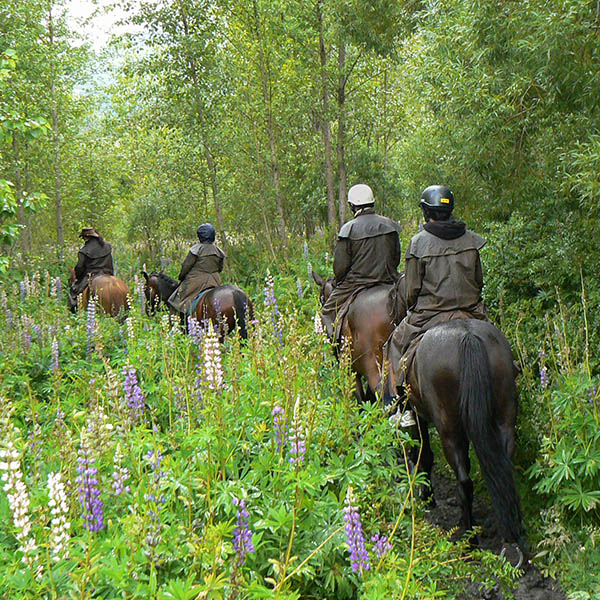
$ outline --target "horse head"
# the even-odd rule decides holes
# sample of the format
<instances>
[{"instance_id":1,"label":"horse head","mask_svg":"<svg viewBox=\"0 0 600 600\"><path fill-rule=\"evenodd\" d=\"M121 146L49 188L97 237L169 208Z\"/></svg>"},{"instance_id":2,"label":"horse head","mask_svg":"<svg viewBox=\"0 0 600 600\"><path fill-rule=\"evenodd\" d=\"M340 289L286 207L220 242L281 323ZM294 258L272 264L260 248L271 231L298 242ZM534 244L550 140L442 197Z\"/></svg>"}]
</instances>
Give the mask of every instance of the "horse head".
<instances>
[{"instance_id":1,"label":"horse head","mask_svg":"<svg viewBox=\"0 0 600 600\"><path fill-rule=\"evenodd\" d=\"M144 292L145 298L145 311L148 316L154 316L160 304L161 299L160 284L158 273L154 272L149 274L142 270L142 274L145 280Z\"/></svg>"},{"instance_id":2,"label":"horse head","mask_svg":"<svg viewBox=\"0 0 600 600\"><path fill-rule=\"evenodd\" d=\"M316 272L312 271L312 276L314 281L320 288L320 297L321 305L324 305L327 300L331 294L335 286L335 279L332 277L325 279Z\"/></svg>"}]
</instances>

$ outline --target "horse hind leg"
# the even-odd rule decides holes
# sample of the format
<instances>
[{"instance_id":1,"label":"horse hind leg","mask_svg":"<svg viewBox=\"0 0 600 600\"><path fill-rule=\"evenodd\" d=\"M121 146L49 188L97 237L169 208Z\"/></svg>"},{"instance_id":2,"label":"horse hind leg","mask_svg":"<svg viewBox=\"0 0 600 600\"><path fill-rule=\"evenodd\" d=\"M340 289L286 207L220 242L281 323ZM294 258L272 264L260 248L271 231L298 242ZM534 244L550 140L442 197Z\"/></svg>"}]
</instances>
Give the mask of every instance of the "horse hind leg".
<instances>
[{"instance_id":1,"label":"horse hind leg","mask_svg":"<svg viewBox=\"0 0 600 600\"><path fill-rule=\"evenodd\" d=\"M442 437L442 445L444 453L457 478L457 494L461 510L461 516L460 525L467 532L471 531L474 524L472 512L473 498L473 483L470 477L469 443L466 437L443 435ZM476 544L479 542L476 535L472 540Z\"/></svg>"},{"instance_id":2,"label":"horse hind leg","mask_svg":"<svg viewBox=\"0 0 600 600\"><path fill-rule=\"evenodd\" d=\"M431 447L429 432L427 422L417 416L417 425L412 427L412 432L413 439L420 441L420 445L412 447L410 453L410 460L419 472L425 473L426 477L426 482L420 491L421 497L425 503L431 507L436 506L431 476L434 462L434 456Z\"/></svg>"}]
</instances>

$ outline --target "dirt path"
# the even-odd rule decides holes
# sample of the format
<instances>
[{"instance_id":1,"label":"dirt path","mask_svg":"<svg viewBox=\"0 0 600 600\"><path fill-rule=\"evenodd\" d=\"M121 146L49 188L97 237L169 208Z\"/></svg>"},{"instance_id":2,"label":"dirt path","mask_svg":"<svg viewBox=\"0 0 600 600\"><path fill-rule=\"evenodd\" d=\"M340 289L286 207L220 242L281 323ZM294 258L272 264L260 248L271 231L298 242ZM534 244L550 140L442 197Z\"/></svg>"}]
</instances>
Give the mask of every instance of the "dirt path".
<instances>
[{"instance_id":1,"label":"dirt path","mask_svg":"<svg viewBox=\"0 0 600 600\"><path fill-rule=\"evenodd\" d=\"M456 497L454 481L438 470L434 468L433 481L437 506L427 512L427 519L437 526L447 530L457 526L460 516L460 511ZM517 588L514 593L515 600L566 600L566 596L562 591L558 582L551 578L543 577L535 567L529 565L520 580ZM501 552L502 542L496 532L494 515L491 506L476 496L473 509L475 522L483 528L480 537L481 547L497 553ZM471 585L466 588L459 600L505 600L505 596L499 591L482 592L477 585Z\"/></svg>"}]
</instances>

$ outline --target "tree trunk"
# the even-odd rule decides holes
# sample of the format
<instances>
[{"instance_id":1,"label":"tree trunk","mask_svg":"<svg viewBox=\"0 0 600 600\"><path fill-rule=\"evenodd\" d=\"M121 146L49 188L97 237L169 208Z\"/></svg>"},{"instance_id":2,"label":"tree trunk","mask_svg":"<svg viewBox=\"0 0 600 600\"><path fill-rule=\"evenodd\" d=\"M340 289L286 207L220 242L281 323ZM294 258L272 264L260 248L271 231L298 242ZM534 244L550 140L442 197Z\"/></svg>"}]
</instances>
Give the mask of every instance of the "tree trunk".
<instances>
[{"instance_id":1,"label":"tree trunk","mask_svg":"<svg viewBox=\"0 0 600 600\"><path fill-rule=\"evenodd\" d=\"M220 202L217 172L217 165L211 152L206 133L206 125L204 117L204 108L201 96L195 59L193 55L188 55L188 63L191 77L194 88L194 93L196 104L196 112L199 123L200 137L209 172L217 225L223 246L228 254L228 243L224 229L224 222L221 209ZM189 29L185 10L182 5L180 10L183 28L186 38L189 37ZM226 265L228 269L228 263Z\"/></svg>"},{"instance_id":2,"label":"tree trunk","mask_svg":"<svg viewBox=\"0 0 600 600\"><path fill-rule=\"evenodd\" d=\"M324 144L325 164L325 174L327 187L328 209L328 223L331 228L336 224L336 212L335 199L334 180L331 155L331 137L329 117L329 100L327 74L326 70L327 60L327 55L325 46L323 21L322 0L318 0L317 5L317 14L319 29L319 47L322 93L322 111L321 126Z\"/></svg>"},{"instance_id":3,"label":"tree trunk","mask_svg":"<svg viewBox=\"0 0 600 600\"><path fill-rule=\"evenodd\" d=\"M24 166L25 170L24 177L24 193L27 198L31 192L30 166L29 161L29 145L27 141L25 141L25 162ZM31 219L31 215L28 211L25 216L26 226L27 242L30 252L33 248L32 226Z\"/></svg>"},{"instance_id":4,"label":"tree trunk","mask_svg":"<svg viewBox=\"0 0 600 600\"><path fill-rule=\"evenodd\" d=\"M339 70L338 89L338 121L337 144L338 172L339 181L338 200L339 216L340 226L345 222L346 216L347 173L345 159L345 86L346 82L345 69L345 63L346 53L344 40L340 39L338 54L338 66Z\"/></svg>"},{"instance_id":5,"label":"tree trunk","mask_svg":"<svg viewBox=\"0 0 600 600\"><path fill-rule=\"evenodd\" d=\"M23 191L21 175L19 148L17 137L17 133L13 131L12 138L12 143L14 166L15 199L17 203L18 221L22 228L20 234L20 239L22 250L26 254L32 249L27 246L27 237L25 213L23 202Z\"/></svg>"},{"instance_id":6,"label":"tree trunk","mask_svg":"<svg viewBox=\"0 0 600 600\"><path fill-rule=\"evenodd\" d=\"M61 190L62 186L62 176L60 160L59 143L58 112L56 93L56 62L54 54L54 37L52 7L52 3L50 3L48 13L49 40L51 60L51 95L53 140L54 162L54 184L55 206L57 241L59 256L62 259L64 252L64 237Z\"/></svg>"},{"instance_id":7,"label":"tree trunk","mask_svg":"<svg viewBox=\"0 0 600 600\"><path fill-rule=\"evenodd\" d=\"M274 124L271 99L269 91L268 80L266 70L266 63L263 48L263 40L261 36L259 21L257 2L253 0L254 26L255 35L258 47L259 57L259 62L263 99L267 112L267 121L270 151L272 170L272 176L277 208L279 219L279 226L282 245L285 247L287 243L287 230L282 200L279 183L279 172L278 159L276 150Z\"/></svg>"}]
</instances>

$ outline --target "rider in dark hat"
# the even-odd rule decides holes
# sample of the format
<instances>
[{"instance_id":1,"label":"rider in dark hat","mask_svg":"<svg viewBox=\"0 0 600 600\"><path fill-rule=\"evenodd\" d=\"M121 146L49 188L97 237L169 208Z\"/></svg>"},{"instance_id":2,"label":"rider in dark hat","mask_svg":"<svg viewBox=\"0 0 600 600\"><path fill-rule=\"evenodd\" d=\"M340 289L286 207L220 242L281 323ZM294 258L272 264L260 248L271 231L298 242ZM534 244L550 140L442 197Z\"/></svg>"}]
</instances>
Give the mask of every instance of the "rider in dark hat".
<instances>
[{"instance_id":1,"label":"rider in dark hat","mask_svg":"<svg viewBox=\"0 0 600 600\"><path fill-rule=\"evenodd\" d=\"M100 273L114 275L113 261L112 256L112 248L111 244L105 241L93 227L84 227L79 235L85 242L83 246L79 251L77 264L74 269L76 278L75 282L70 287L68 298L68 304L71 311L76 313L77 307L77 296L82 293L88 285L91 277Z\"/></svg>"},{"instance_id":2,"label":"rider in dark hat","mask_svg":"<svg viewBox=\"0 0 600 600\"><path fill-rule=\"evenodd\" d=\"M397 268L401 257L397 223L390 219L376 214L374 208L375 201L371 188L364 184L358 184L351 187L348 193L348 202L355 217L343 225L339 233L335 250L333 267L336 285L322 309L322 319L330 340L337 336L333 326L342 320L350 303L361 290L375 285L394 283L398 277Z\"/></svg>"},{"instance_id":3,"label":"rider in dark hat","mask_svg":"<svg viewBox=\"0 0 600 600\"><path fill-rule=\"evenodd\" d=\"M169 298L167 303L180 313L187 314L190 309L191 302L204 290L222 285L220 274L224 265L225 253L214 243L216 236L215 228L209 223L204 223L198 227L197 232L199 242L193 245L183 263L178 278L181 283Z\"/></svg>"},{"instance_id":4,"label":"rider in dark hat","mask_svg":"<svg viewBox=\"0 0 600 600\"><path fill-rule=\"evenodd\" d=\"M412 238L405 257L405 302L407 309L406 316L395 329L387 344L386 358L390 370L386 387L387 395L386 401L402 389L406 367L402 359L414 339L435 325L448 320L458 318L472 318L487 320L487 315L481 299L483 280L479 251L486 243L485 239L467 229L464 223L453 218L454 198L452 192L446 186L432 185L423 191L420 200L425 222L420 231Z\"/></svg>"}]
</instances>

